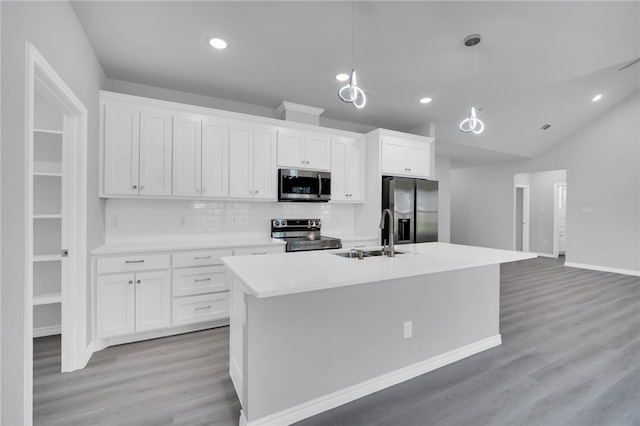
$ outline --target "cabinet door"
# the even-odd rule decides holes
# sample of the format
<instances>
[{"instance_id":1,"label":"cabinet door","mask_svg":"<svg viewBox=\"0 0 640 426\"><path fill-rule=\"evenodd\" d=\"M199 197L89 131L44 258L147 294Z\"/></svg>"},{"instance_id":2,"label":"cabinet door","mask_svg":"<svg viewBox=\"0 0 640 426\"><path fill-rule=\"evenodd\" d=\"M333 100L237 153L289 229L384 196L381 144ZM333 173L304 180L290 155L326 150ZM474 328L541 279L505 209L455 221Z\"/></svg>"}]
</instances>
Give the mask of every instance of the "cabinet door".
<instances>
[{"instance_id":1,"label":"cabinet door","mask_svg":"<svg viewBox=\"0 0 640 426\"><path fill-rule=\"evenodd\" d=\"M384 136L381 141L381 168L383 174L396 175L403 175L407 174L406 155L406 143L407 141L391 137Z\"/></svg>"},{"instance_id":2,"label":"cabinet door","mask_svg":"<svg viewBox=\"0 0 640 426\"><path fill-rule=\"evenodd\" d=\"M165 271L143 272L135 274L135 285L136 289L135 302L135 328L137 332L168 327L171 325L171 284L169 270Z\"/></svg>"},{"instance_id":3,"label":"cabinet door","mask_svg":"<svg viewBox=\"0 0 640 426\"><path fill-rule=\"evenodd\" d=\"M232 198L253 198L253 126L242 123L231 123L230 128L229 161L229 196Z\"/></svg>"},{"instance_id":4,"label":"cabinet door","mask_svg":"<svg viewBox=\"0 0 640 426\"><path fill-rule=\"evenodd\" d=\"M334 138L331 151L331 201L348 201L347 176L347 158L348 140L344 138Z\"/></svg>"},{"instance_id":5,"label":"cabinet door","mask_svg":"<svg viewBox=\"0 0 640 426\"><path fill-rule=\"evenodd\" d=\"M352 202L364 202L365 198L365 181L366 177L365 160L365 144L363 139L350 141L346 147L346 156L345 171L347 187L348 200Z\"/></svg>"},{"instance_id":6,"label":"cabinet door","mask_svg":"<svg viewBox=\"0 0 640 426\"><path fill-rule=\"evenodd\" d=\"M425 142L407 141L407 163L408 173L413 176L421 178L428 178L429 176L430 148L429 143Z\"/></svg>"},{"instance_id":7,"label":"cabinet door","mask_svg":"<svg viewBox=\"0 0 640 426\"><path fill-rule=\"evenodd\" d=\"M312 133L307 133L305 141L304 150L305 166L310 169L315 170L324 170L329 171L331 166L331 136L322 134Z\"/></svg>"},{"instance_id":8,"label":"cabinet door","mask_svg":"<svg viewBox=\"0 0 640 426\"><path fill-rule=\"evenodd\" d=\"M135 329L134 314L135 306L134 302L135 298L135 286L134 281L135 277L133 273L107 276L101 276L97 278L97 292L96 297L97 305L96 309L97 321L97 333L100 338L115 336L124 334L133 333Z\"/></svg>"},{"instance_id":9,"label":"cabinet door","mask_svg":"<svg viewBox=\"0 0 640 426\"><path fill-rule=\"evenodd\" d=\"M277 166L281 168L304 168L308 166L304 157L304 146L305 134L301 131L286 129L282 129L278 131L277 138Z\"/></svg>"},{"instance_id":10,"label":"cabinet door","mask_svg":"<svg viewBox=\"0 0 640 426\"><path fill-rule=\"evenodd\" d=\"M172 160L172 113L159 110L142 110L140 117L139 182L139 195L171 196Z\"/></svg>"},{"instance_id":11,"label":"cabinet door","mask_svg":"<svg viewBox=\"0 0 640 426\"><path fill-rule=\"evenodd\" d=\"M277 200L277 178L276 155L276 142L277 132L274 127L266 126L256 126L254 130L253 159L253 196L255 199L272 200Z\"/></svg>"},{"instance_id":12,"label":"cabinet door","mask_svg":"<svg viewBox=\"0 0 640 426\"><path fill-rule=\"evenodd\" d=\"M228 163L229 165L228 150L229 143L228 134L228 122L224 120L208 118L203 121L202 136L202 186L201 191L203 197L228 197Z\"/></svg>"},{"instance_id":13,"label":"cabinet door","mask_svg":"<svg viewBox=\"0 0 640 426\"><path fill-rule=\"evenodd\" d=\"M139 153L140 135L139 131L140 119L140 109L118 104L107 104L105 108L104 163L104 194L109 195L137 195L139 182Z\"/></svg>"},{"instance_id":14,"label":"cabinet door","mask_svg":"<svg viewBox=\"0 0 640 426\"><path fill-rule=\"evenodd\" d=\"M202 124L201 119L193 116L181 114L175 114L173 121L173 196L199 197L201 194L201 149L202 133L201 135Z\"/></svg>"}]
</instances>

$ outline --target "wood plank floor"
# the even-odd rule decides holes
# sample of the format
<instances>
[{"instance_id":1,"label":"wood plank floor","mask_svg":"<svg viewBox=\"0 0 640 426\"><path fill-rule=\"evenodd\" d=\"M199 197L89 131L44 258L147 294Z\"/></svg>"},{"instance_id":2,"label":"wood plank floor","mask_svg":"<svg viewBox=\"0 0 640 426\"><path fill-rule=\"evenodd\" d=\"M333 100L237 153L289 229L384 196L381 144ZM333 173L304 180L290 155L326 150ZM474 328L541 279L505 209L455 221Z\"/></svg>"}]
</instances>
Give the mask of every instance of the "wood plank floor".
<instances>
[{"instance_id":1,"label":"wood plank floor","mask_svg":"<svg viewBox=\"0 0 640 426\"><path fill-rule=\"evenodd\" d=\"M533 259L501 266L501 321L502 345L303 421L299 425L605 425L640 425L640 278L562 267L563 259ZM228 327L108 348L94 355L87 368L73 373L60 374L60 340L56 336L34 340L34 423L76 425L101 424L139 424L160 425L183 424L237 425L240 406L228 375Z\"/></svg>"}]
</instances>

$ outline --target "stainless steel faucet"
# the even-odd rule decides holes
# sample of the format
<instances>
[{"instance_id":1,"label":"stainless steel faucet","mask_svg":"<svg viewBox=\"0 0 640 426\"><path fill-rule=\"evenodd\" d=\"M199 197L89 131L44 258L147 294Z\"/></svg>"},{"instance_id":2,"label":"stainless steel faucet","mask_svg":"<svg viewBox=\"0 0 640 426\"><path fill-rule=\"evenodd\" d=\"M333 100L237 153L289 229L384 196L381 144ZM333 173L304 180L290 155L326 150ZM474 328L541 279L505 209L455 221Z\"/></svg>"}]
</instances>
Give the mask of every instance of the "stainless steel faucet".
<instances>
[{"instance_id":1,"label":"stainless steel faucet","mask_svg":"<svg viewBox=\"0 0 640 426\"><path fill-rule=\"evenodd\" d=\"M385 223L385 216L388 215L389 217L389 228L388 234L389 248L387 251L383 245L383 253L387 253L388 257L395 257L394 242L394 225L393 212L389 209L384 209L381 216L380 225L379 224L380 229L384 229Z\"/></svg>"}]
</instances>

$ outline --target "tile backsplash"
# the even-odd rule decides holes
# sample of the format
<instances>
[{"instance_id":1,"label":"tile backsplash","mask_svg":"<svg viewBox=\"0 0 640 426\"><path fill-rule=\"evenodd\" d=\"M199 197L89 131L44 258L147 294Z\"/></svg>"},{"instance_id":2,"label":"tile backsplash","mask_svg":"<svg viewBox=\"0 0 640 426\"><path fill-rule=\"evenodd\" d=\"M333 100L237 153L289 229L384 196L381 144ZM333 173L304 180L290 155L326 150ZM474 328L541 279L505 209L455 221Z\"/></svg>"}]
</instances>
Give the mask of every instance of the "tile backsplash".
<instances>
[{"instance_id":1,"label":"tile backsplash","mask_svg":"<svg viewBox=\"0 0 640 426\"><path fill-rule=\"evenodd\" d=\"M318 203L237 202L233 201L144 200L136 199L109 199L106 203L106 242L126 241L138 238L152 238L173 237L183 235L192 235L213 234L222 236L241 235L265 237L270 235L270 218L320 218L323 223L323 235L342 234L349 234L353 232L354 218L354 205L346 204Z\"/></svg>"}]
</instances>

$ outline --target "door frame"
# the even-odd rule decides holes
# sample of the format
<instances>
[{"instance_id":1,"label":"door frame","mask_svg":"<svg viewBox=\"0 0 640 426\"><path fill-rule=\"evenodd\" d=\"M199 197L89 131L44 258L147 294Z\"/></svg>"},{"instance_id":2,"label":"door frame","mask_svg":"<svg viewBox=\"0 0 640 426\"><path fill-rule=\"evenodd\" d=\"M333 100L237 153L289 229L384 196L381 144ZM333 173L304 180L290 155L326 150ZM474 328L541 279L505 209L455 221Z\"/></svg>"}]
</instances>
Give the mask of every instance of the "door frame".
<instances>
[{"instance_id":1,"label":"door frame","mask_svg":"<svg viewBox=\"0 0 640 426\"><path fill-rule=\"evenodd\" d=\"M67 196L67 216L62 219L67 222L67 239L69 254L67 261L67 282L61 284L61 315L62 345L61 370L65 372L83 368L88 361L87 340L87 221L87 109L33 45L27 41L26 46L25 110L25 152L26 194L25 209L27 217L25 251L25 283L24 378L24 404L23 409L25 424L32 424L33 420L33 166L34 132L34 108L36 91L63 114L63 163L69 165L63 174Z\"/></svg>"},{"instance_id":2,"label":"door frame","mask_svg":"<svg viewBox=\"0 0 640 426\"><path fill-rule=\"evenodd\" d=\"M522 212L524 225L522 227L522 252L529 252L530 224L530 185L516 184L514 187L514 204L513 211L514 223L513 246L513 250L516 250L516 235L517 231L516 228L518 225L516 221L517 198L516 193L518 188L522 188L523 192L522 203L523 201Z\"/></svg>"},{"instance_id":3,"label":"door frame","mask_svg":"<svg viewBox=\"0 0 640 426\"><path fill-rule=\"evenodd\" d=\"M557 259L559 256L559 217L558 213L559 207L559 187L564 185L566 191L566 182L558 182L554 184L554 201L553 224L553 256Z\"/></svg>"}]
</instances>

